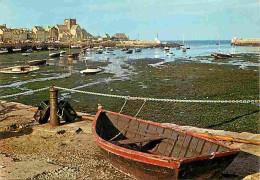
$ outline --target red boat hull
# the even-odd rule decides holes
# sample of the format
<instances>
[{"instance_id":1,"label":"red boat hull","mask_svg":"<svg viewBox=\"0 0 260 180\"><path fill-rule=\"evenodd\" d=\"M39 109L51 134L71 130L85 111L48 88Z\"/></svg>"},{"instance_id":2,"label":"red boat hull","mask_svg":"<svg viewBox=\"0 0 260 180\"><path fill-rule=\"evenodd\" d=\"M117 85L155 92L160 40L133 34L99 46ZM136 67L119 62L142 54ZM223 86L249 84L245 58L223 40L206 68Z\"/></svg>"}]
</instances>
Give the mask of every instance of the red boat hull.
<instances>
[{"instance_id":1,"label":"red boat hull","mask_svg":"<svg viewBox=\"0 0 260 180\"><path fill-rule=\"evenodd\" d=\"M119 114L103 110L100 110L97 114L93 123L93 129L92 129L95 139L102 150L107 161L115 167L126 174L134 178L139 179L208 179L213 177L217 177L233 160L239 152L235 151L226 152L222 153L218 153L210 155L204 155L196 157L186 158L181 159L181 158L168 157L145 153L133 150L118 146L110 142L105 140L98 135L96 129L97 118L99 117L100 113L107 112L116 115ZM163 127L163 126L157 123L149 122L148 123L157 125ZM139 119L139 121L145 121L140 119ZM127 117L129 116L121 115Z\"/></svg>"}]
</instances>

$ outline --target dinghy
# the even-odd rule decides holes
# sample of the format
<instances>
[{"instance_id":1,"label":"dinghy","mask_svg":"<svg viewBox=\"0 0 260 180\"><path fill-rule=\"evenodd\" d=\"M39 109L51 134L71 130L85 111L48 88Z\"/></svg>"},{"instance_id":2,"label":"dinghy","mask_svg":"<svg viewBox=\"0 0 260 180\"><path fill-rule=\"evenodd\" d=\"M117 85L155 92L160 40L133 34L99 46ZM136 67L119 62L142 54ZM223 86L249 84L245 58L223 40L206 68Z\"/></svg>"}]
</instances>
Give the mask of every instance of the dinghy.
<instances>
[{"instance_id":1,"label":"dinghy","mask_svg":"<svg viewBox=\"0 0 260 180\"><path fill-rule=\"evenodd\" d=\"M186 131L180 128L174 128L165 126L161 124L136 118L113 112L101 109L97 113L93 122L92 132L97 143L103 151L106 159L114 166L126 174L136 179L209 179L218 176L233 160L240 152L235 149L231 148L213 139L205 138L194 133Z\"/></svg>"}]
</instances>

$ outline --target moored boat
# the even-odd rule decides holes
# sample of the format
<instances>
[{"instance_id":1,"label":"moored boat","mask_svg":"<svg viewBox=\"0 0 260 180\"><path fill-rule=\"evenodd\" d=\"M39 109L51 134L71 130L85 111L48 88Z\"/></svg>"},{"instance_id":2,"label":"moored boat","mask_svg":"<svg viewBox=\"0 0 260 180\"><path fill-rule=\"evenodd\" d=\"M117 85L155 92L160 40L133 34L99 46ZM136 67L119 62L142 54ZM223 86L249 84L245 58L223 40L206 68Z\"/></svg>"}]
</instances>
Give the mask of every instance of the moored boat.
<instances>
[{"instance_id":1,"label":"moored boat","mask_svg":"<svg viewBox=\"0 0 260 180\"><path fill-rule=\"evenodd\" d=\"M211 54L212 57L218 59L225 59L230 58L233 56L231 54L222 52L215 52Z\"/></svg>"},{"instance_id":2,"label":"moored boat","mask_svg":"<svg viewBox=\"0 0 260 180\"><path fill-rule=\"evenodd\" d=\"M12 48L13 52L21 52L21 48L13 48L13 50Z\"/></svg>"},{"instance_id":3,"label":"moored boat","mask_svg":"<svg viewBox=\"0 0 260 180\"><path fill-rule=\"evenodd\" d=\"M8 53L8 51L5 47L4 49L0 49L0 54L4 54Z\"/></svg>"},{"instance_id":4,"label":"moored boat","mask_svg":"<svg viewBox=\"0 0 260 180\"><path fill-rule=\"evenodd\" d=\"M183 130L180 126L179 128L168 127L158 123L148 121L101 109L97 113L93 122L92 132L97 143L103 151L106 159L114 166L135 179L207 179L218 176L233 160L238 155L239 151L229 147L215 140L205 138L194 133Z\"/></svg>"},{"instance_id":5,"label":"moored boat","mask_svg":"<svg viewBox=\"0 0 260 180\"><path fill-rule=\"evenodd\" d=\"M142 49L141 48L137 48L136 47L135 52L142 52Z\"/></svg>"},{"instance_id":6,"label":"moored boat","mask_svg":"<svg viewBox=\"0 0 260 180\"><path fill-rule=\"evenodd\" d=\"M28 66L17 66L5 68L0 69L0 73L7 74L26 74L30 72L38 70L40 68L37 66L30 66L26 65Z\"/></svg>"},{"instance_id":7,"label":"moored boat","mask_svg":"<svg viewBox=\"0 0 260 180\"><path fill-rule=\"evenodd\" d=\"M54 53L50 53L49 56L50 57L60 57L60 53L58 52Z\"/></svg>"},{"instance_id":8,"label":"moored boat","mask_svg":"<svg viewBox=\"0 0 260 180\"><path fill-rule=\"evenodd\" d=\"M94 74L98 73L102 71L102 69L98 68L88 68L79 72L82 74Z\"/></svg>"},{"instance_id":9,"label":"moored boat","mask_svg":"<svg viewBox=\"0 0 260 180\"><path fill-rule=\"evenodd\" d=\"M130 49L126 51L126 54L132 54L134 52L132 51L134 50Z\"/></svg>"},{"instance_id":10,"label":"moored boat","mask_svg":"<svg viewBox=\"0 0 260 180\"><path fill-rule=\"evenodd\" d=\"M42 65L46 64L46 61L48 60L44 59L42 60L36 60L28 61L28 64L31 66Z\"/></svg>"}]
</instances>

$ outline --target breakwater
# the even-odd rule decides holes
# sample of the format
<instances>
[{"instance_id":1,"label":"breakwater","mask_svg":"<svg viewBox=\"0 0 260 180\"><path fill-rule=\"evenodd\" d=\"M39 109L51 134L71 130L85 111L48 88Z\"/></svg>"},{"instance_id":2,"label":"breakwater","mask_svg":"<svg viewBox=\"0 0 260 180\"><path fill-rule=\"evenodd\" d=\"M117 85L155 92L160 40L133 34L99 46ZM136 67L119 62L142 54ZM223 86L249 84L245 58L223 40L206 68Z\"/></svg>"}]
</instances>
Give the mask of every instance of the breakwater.
<instances>
[{"instance_id":1,"label":"breakwater","mask_svg":"<svg viewBox=\"0 0 260 180\"><path fill-rule=\"evenodd\" d=\"M254 38L256 39L245 39L233 37L232 40L231 45L234 46L260 46L260 39Z\"/></svg>"},{"instance_id":2,"label":"breakwater","mask_svg":"<svg viewBox=\"0 0 260 180\"><path fill-rule=\"evenodd\" d=\"M57 49L68 48L70 47L68 46L77 45L79 49L81 46L82 48L87 47L91 48L96 47L102 46L105 47L109 47L128 48L162 48L166 46L171 47L177 47L181 45L177 43L168 44L158 43L155 41L105 41L97 42L87 41L85 42L79 42L73 43L67 42L63 42L45 43L47 42L39 43L34 43L32 42L28 43L24 43L8 44L6 43L0 44L0 48L6 48L9 52L13 52L14 47L15 48L21 48L22 51L26 51L28 49L32 49L36 50L38 46L42 48L42 50L48 50L48 47L59 48Z\"/></svg>"}]
</instances>

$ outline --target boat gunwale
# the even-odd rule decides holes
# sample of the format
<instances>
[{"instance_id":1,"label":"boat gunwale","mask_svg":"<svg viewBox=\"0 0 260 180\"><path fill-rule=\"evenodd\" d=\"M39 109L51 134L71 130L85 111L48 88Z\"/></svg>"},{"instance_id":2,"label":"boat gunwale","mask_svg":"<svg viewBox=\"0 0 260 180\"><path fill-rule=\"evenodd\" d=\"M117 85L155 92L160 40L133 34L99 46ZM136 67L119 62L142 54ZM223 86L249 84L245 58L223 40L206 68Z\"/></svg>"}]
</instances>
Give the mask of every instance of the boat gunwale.
<instances>
[{"instance_id":1,"label":"boat gunwale","mask_svg":"<svg viewBox=\"0 0 260 180\"><path fill-rule=\"evenodd\" d=\"M161 166L171 168L177 168L179 167L181 163L189 162L206 159L212 159L216 157L219 157L226 156L239 153L239 150L236 149L228 146L219 142L215 140L206 138L193 133L193 132L177 128L166 126L159 123L154 122L147 120L136 118L126 115L110 111L102 109L100 109L95 116L92 126L92 132L96 140L100 147L101 147L105 150L123 157L126 158L142 162ZM211 154L207 155L187 157L183 158L174 157L170 157L159 155L150 154L133 150L122 147L105 140L99 136L96 132L96 126L97 120L101 112L109 113L131 119L141 122L146 123L164 128L175 130L177 132L185 133L185 134L189 135L220 145L229 149L231 151L223 152L215 152Z\"/></svg>"}]
</instances>

